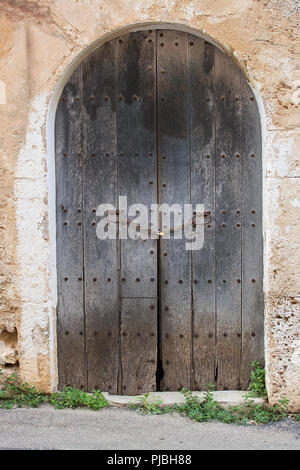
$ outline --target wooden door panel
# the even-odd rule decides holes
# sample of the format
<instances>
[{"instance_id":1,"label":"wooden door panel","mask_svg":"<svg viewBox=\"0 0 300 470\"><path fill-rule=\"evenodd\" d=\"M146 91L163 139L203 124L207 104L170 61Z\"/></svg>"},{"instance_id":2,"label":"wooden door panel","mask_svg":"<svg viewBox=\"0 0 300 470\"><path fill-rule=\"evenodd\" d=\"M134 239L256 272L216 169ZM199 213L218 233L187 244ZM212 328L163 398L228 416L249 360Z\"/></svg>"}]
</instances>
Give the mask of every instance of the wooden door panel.
<instances>
[{"instance_id":1,"label":"wooden door panel","mask_svg":"<svg viewBox=\"0 0 300 470\"><path fill-rule=\"evenodd\" d=\"M155 66L156 46L155 33L146 31L128 34L117 40L117 130L118 152L118 191L120 196L127 196L128 209L132 204L144 204L149 210L152 203L156 201L156 155ZM128 217L128 221L139 229L135 235L136 239L120 239L121 318L122 392L133 394L155 389L157 356L156 352L157 332L157 242L149 237L148 221L133 221L139 213L138 208ZM148 338L148 329L155 332L155 338ZM149 309L149 304L155 306L154 310Z\"/></svg>"},{"instance_id":2,"label":"wooden door panel","mask_svg":"<svg viewBox=\"0 0 300 470\"><path fill-rule=\"evenodd\" d=\"M215 56L216 146L216 194L215 227L216 246L215 250L216 268L217 352L217 387L221 389L238 389L240 385L241 335L241 203L241 149L242 145L241 126L241 86L240 73L230 58L216 49Z\"/></svg>"},{"instance_id":3,"label":"wooden door panel","mask_svg":"<svg viewBox=\"0 0 300 470\"><path fill-rule=\"evenodd\" d=\"M264 364L264 320L263 273L263 241L262 218L262 173L261 134L261 127L258 107L253 94L243 74L241 78L242 102L242 112L241 121L243 141L241 166L242 176L242 206L243 210L242 221L242 337L241 366L241 386L245 391L248 387L251 369L251 361L257 360Z\"/></svg>"},{"instance_id":4,"label":"wooden door panel","mask_svg":"<svg viewBox=\"0 0 300 470\"><path fill-rule=\"evenodd\" d=\"M158 174L159 204L181 204L190 203L190 164L188 70L188 34L175 31L163 31L157 30L157 119L158 159L159 170ZM190 388L191 382L191 252L186 250L184 238L175 240L171 233L171 240L161 238L159 255L160 265L160 311L161 359L164 373L161 384L161 390L177 390L184 387ZM163 223L161 229L165 230ZM179 230L178 226L173 229Z\"/></svg>"},{"instance_id":5,"label":"wooden door panel","mask_svg":"<svg viewBox=\"0 0 300 470\"><path fill-rule=\"evenodd\" d=\"M58 267L57 274L58 301L57 308L57 339L59 374L59 387L63 388L68 385L79 388L86 388L86 376L84 335L85 327L84 323L83 261L82 252L83 248L82 225L82 214L78 212L82 207L82 160L81 137L81 66L73 74L64 89L57 109L55 126L56 144L56 212L57 234L57 250L56 254Z\"/></svg>"},{"instance_id":6,"label":"wooden door panel","mask_svg":"<svg viewBox=\"0 0 300 470\"><path fill-rule=\"evenodd\" d=\"M118 393L118 384L119 312L119 287L118 254L117 240L99 239L96 232L99 219L96 213L99 204L111 204L117 209L117 156L116 133L115 61L115 41L110 41L99 48L83 62L82 67L83 92L82 101L82 132L84 147L83 190L84 257L85 271L85 307L86 329L86 349L88 373L88 390L98 389L112 393ZM113 220L114 214L108 216Z\"/></svg>"},{"instance_id":7,"label":"wooden door panel","mask_svg":"<svg viewBox=\"0 0 300 470\"><path fill-rule=\"evenodd\" d=\"M117 113L118 128L117 132L119 163L118 189L120 195L127 196L128 207L137 203L145 204L149 208L156 199L156 158L155 125L155 34L146 32L139 32L124 36L117 41L117 55L118 73L117 94L118 98ZM128 238L127 240L121 240L121 261L122 297L157 297L157 281L156 244L153 239L143 240L139 238L133 240ZM141 223L140 226L140 234L148 237L149 233ZM133 221L136 216L130 216L128 222Z\"/></svg>"},{"instance_id":8,"label":"wooden door panel","mask_svg":"<svg viewBox=\"0 0 300 470\"><path fill-rule=\"evenodd\" d=\"M189 41L189 71L190 93L190 121L191 143L191 201L193 205L203 203L205 208L204 227L204 244L202 249L192 251L192 264L193 314L193 357L194 387L201 390L205 389L206 385L215 381L215 358L216 354L215 339L215 227L214 219L215 205L215 136L214 89L214 69L215 47L204 40L190 34Z\"/></svg>"},{"instance_id":9,"label":"wooden door panel","mask_svg":"<svg viewBox=\"0 0 300 470\"><path fill-rule=\"evenodd\" d=\"M122 393L130 395L134 395L156 390L157 349L157 306L156 299L152 299L146 298L142 299L134 298L127 298L122 300L122 324L121 329L122 341L121 345L122 365Z\"/></svg>"}]
</instances>

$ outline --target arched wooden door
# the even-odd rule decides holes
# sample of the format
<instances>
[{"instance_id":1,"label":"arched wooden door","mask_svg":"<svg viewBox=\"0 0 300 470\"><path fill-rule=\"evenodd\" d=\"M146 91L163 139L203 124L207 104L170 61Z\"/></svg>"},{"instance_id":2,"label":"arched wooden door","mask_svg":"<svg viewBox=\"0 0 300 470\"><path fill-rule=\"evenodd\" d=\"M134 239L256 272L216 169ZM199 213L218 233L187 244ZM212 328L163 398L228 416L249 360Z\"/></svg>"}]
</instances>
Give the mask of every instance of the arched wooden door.
<instances>
[{"instance_id":1,"label":"arched wooden door","mask_svg":"<svg viewBox=\"0 0 300 470\"><path fill-rule=\"evenodd\" d=\"M57 321L59 388L69 385L90 391L96 388L113 393L135 394L154 390L203 389L207 383L215 384L216 389L246 389L252 360L263 360L263 286L262 191L261 128L257 104L244 76L232 60L213 45L191 34L171 30L136 31L108 42L94 50L75 71L66 85L59 102L56 120L57 248L58 294ZM186 251L184 239L100 240L96 235L97 218L96 209L100 203L111 203L119 212L118 199L126 194L129 205L142 202L149 207L151 203L204 203L206 214L204 246L200 251Z\"/></svg>"}]
</instances>

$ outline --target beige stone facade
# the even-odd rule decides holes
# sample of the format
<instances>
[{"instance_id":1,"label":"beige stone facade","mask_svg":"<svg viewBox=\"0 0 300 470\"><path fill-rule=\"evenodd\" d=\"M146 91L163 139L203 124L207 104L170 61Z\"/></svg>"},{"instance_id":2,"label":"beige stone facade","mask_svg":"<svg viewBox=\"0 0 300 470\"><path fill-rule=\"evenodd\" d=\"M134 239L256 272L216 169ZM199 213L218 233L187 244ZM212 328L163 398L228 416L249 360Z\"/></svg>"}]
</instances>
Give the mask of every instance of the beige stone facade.
<instances>
[{"instance_id":1,"label":"beige stone facade","mask_svg":"<svg viewBox=\"0 0 300 470\"><path fill-rule=\"evenodd\" d=\"M0 147L1 156L0 183L0 263L0 364L6 375L17 369L21 378L47 391L56 389L57 379L56 335L55 329L56 295L55 224L54 132L53 126L58 97L72 70L94 46L125 31L161 26L188 31L206 38L219 46L239 64L256 94L261 113L263 136L263 191L265 326L265 353L269 399L273 402L284 395L290 400L291 409L300 409L300 155L300 77L299 4L298 0L13 0L0 0L0 120L1 124Z\"/></svg>"}]
</instances>

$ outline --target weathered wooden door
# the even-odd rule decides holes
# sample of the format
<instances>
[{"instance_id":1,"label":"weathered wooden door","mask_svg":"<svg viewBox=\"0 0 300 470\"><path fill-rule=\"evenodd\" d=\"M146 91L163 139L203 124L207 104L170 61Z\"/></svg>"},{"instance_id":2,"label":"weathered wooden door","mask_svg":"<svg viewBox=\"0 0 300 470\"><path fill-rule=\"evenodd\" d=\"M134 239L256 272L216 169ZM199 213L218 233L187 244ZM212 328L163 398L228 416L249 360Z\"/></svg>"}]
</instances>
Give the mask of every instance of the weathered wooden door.
<instances>
[{"instance_id":1,"label":"weathered wooden door","mask_svg":"<svg viewBox=\"0 0 300 470\"><path fill-rule=\"evenodd\" d=\"M57 321L59 388L69 385L87 390L99 389L113 393L135 394L153 390L203 389L207 383L213 383L218 390L247 388L251 360L263 360L263 305L262 176L260 120L256 102L244 76L232 60L213 45L193 35L172 30L154 30L130 33L101 45L84 60L68 81L59 102L56 120L57 249L58 292ZM137 227L137 239L125 239L126 226L122 225L123 207L119 207L119 196L127 196L128 207L137 204L204 204L205 209L204 244L202 250L186 251L184 239L152 239L138 235L145 228ZM100 240L95 233L98 222L97 206L109 202L118 227L117 239Z\"/></svg>"}]
</instances>

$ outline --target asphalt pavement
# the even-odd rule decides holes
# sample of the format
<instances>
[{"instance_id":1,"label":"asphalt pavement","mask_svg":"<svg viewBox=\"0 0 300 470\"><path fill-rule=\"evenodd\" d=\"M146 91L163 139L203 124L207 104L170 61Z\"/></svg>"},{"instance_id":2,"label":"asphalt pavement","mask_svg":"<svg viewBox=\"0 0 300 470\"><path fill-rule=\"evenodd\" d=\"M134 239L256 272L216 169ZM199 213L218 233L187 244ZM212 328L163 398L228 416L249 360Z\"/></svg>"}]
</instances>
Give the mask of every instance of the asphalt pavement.
<instances>
[{"instance_id":1,"label":"asphalt pavement","mask_svg":"<svg viewBox=\"0 0 300 470\"><path fill-rule=\"evenodd\" d=\"M122 408L106 408L100 411L94 411L86 409L66 410L56 410L46 404L37 409L30 409L24 408L9 410L0 410L0 449L72 449L135 450L172 450L213 449L300 449L300 423L290 418L282 422L265 425L252 425L244 426L214 422L206 423L198 423L175 413L159 415L142 415L133 410Z\"/></svg>"}]
</instances>

